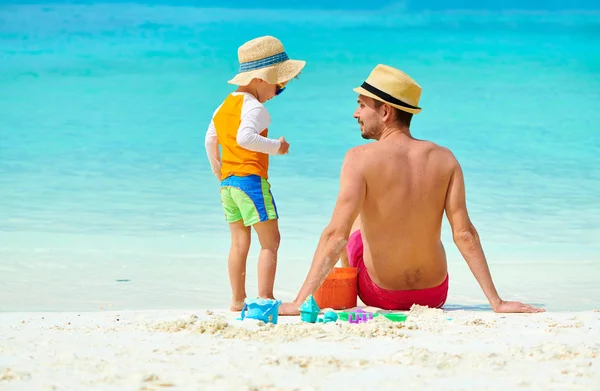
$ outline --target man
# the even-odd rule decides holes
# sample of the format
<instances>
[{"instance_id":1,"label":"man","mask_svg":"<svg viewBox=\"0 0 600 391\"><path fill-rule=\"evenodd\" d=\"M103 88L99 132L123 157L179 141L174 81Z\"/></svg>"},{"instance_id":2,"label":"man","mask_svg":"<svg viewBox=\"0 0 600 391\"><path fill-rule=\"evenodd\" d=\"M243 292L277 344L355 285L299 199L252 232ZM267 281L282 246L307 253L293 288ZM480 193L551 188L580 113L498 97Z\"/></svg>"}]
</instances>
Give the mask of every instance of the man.
<instances>
[{"instance_id":1,"label":"man","mask_svg":"<svg viewBox=\"0 0 600 391\"><path fill-rule=\"evenodd\" d=\"M360 94L354 117L358 120L363 138L378 141L353 148L346 154L341 171L339 194L330 223L323 232L306 279L295 300L280 307L281 315L295 315L304 300L316 291L330 272L346 247L349 265L358 268L358 295L366 305L393 310L407 310L414 304L440 308L446 301L449 280L445 251L441 241L441 228L444 211L446 212L453 234L454 241L474 275L495 312L540 312L544 310L522 303L502 300L496 290L475 228L469 219L465 198L465 187L461 167L451 151L428 141L417 140L411 136L410 123L413 115L422 111L418 106L422 88L403 71L384 65L377 65L362 86L353 90Z\"/></svg>"}]
</instances>

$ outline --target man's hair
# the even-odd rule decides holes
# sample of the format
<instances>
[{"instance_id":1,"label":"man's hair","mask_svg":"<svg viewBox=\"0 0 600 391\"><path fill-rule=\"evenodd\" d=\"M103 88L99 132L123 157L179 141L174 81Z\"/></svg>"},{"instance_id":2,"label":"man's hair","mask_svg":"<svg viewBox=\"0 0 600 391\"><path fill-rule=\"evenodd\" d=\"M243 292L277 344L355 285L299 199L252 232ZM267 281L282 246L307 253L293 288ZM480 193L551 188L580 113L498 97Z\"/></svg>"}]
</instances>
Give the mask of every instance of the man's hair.
<instances>
[{"instance_id":1,"label":"man's hair","mask_svg":"<svg viewBox=\"0 0 600 391\"><path fill-rule=\"evenodd\" d=\"M413 116L413 114L411 113L406 112L397 108L391 105L394 115L393 117L396 122L402 125L409 127ZM382 106L384 102L377 100L374 99L374 107L377 109Z\"/></svg>"}]
</instances>

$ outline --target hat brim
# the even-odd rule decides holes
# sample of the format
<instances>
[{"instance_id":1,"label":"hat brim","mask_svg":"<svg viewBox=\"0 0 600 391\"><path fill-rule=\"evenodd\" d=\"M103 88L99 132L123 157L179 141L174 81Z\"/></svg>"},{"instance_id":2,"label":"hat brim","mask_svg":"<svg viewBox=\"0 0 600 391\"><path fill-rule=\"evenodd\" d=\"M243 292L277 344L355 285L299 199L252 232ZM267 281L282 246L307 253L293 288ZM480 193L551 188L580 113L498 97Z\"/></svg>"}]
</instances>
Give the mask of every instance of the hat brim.
<instances>
[{"instance_id":1,"label":"hat brim","mask_svg":"<svg viewBox=\"0 0 600 391\"><path fill-rule=\"evenodd\" d=\"M409 108L399 105L388 102L374 94L368 91L361 87L357 87L352 90L360 94L371 98L385 103L390 105L391 106L403 111L414 114L417 114L421 112L421 108Z\"/></svg>"},{"instance_id":2,"label":"hat brim","mask_svg":"<svg viewBox=\"0 0 600 391\"><path fill-rule=\"evenodd\" d=\"M307 61L299 60L286 60L286 61L270 66L250 71L239 73L227 83L242 86L248 85L254 78L262 79L270 84L276 84L285 82L290 80L297 76L301 72Z\"/></svg>"}]
</instances>

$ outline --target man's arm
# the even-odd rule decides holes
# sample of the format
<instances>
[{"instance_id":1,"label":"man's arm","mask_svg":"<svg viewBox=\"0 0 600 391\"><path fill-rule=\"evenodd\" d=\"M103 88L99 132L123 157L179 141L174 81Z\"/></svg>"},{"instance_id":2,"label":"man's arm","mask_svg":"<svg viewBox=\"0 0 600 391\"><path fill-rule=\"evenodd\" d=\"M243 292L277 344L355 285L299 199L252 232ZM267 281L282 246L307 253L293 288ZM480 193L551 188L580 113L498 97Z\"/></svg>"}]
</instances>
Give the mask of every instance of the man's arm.
<instances>
[{"instance_id":1,"label":"man's arm","mask_svg":"<svg viewBox=\"0 0 600 391\"><path fill-rule=\"evenodd\" d=\"M330 222L321 235L309 272L296 298L293 303L281 305L280 314L298 314L298 309L308 296L317 290L332 270L347 242L352 225L359 213L366 194L366 182L361 169L361 165L357 156L361 152L353 148L347 153L340 173L340 189L334 210Z\"/></svg>"},{"instance_id":2,"label":"man's arm","mask_svg":"<svg viewBox=\"0 0 600 391\"><path fill-rule=\"evenodd\" d=\"M213 174L221 181L221 165L220 154L218 144L218 140L216 130L212 121L211 122L206 132L205 141L205 147L207 155Z\"/></svg>"},{"instance_id":3,"label":"man's arm","mask_svg":"<svg viewBox=\"0 0 600 391\"><path fill-rule=\"evenodd\" d=\"M496 312L541 312L542 310L523 303L515 302L505 302L499 296L492 280L491 274L482 248L479 236L468 215L466 204L466 194L463 173L459 163L454 159L454 165L450 180L446 198L445 209L452 231L454 241L484 293L492 308Z\"/></svg>"}]
</instances>

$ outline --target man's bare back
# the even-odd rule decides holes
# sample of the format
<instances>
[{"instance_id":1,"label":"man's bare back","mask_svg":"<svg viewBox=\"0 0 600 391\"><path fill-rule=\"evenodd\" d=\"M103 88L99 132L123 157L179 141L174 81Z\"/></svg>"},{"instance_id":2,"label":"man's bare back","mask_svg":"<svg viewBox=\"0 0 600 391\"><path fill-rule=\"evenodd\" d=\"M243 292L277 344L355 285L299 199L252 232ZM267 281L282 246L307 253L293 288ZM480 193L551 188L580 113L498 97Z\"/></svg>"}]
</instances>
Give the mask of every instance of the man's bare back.
<instances>
[{"instance_id":1,"label":"man's bare back","mask_svg":"<svg viewBox=\"0 0 600 391\"><path fill-rule=\"evenodd\" d=\"M428 305L439 307L445 303L448 287L446 255L441 240L442 219L445 211L451 228L454 241L495 312L543 312L538 308L518 302L502 300L497 292L476 230L467 213L464 179L460 165L450 150L426 141L415 140L411 135L410 124L413 115L422 111L418 106L421 89L409 76L397 69L379 64L362 86L354 90L359 93L358 106L354 114L360 126L362 137L376 142L353 148L346 154L340 175L340 189L331 220L321 235L309 272L295 300L280 307L280 315L297 314L301 303L319 288L346 248L350 262L358 268L358 293L365 304L390 309L410 308L413 304ZM360 228L360 236L351 233L355 228Z\"/></svg>"},{"instance_id":2,"label":"man's bare back","mask_svg":"<svg viewBox=\"0 0 600 391\"><path fill-rule=\"evenodd\" d=\"M397 134L384 140L358 147L356 157L359 161L358 166L365 178L367 190L360 212L360 224L364 245L364 263L373 281L382 288L392 290L405 290L429 288L441 284L447 276L446 256L440 237L447 192L455 160L451 152L431 142L416 140L404 134Z\"/></svg>"}]
</instances>

